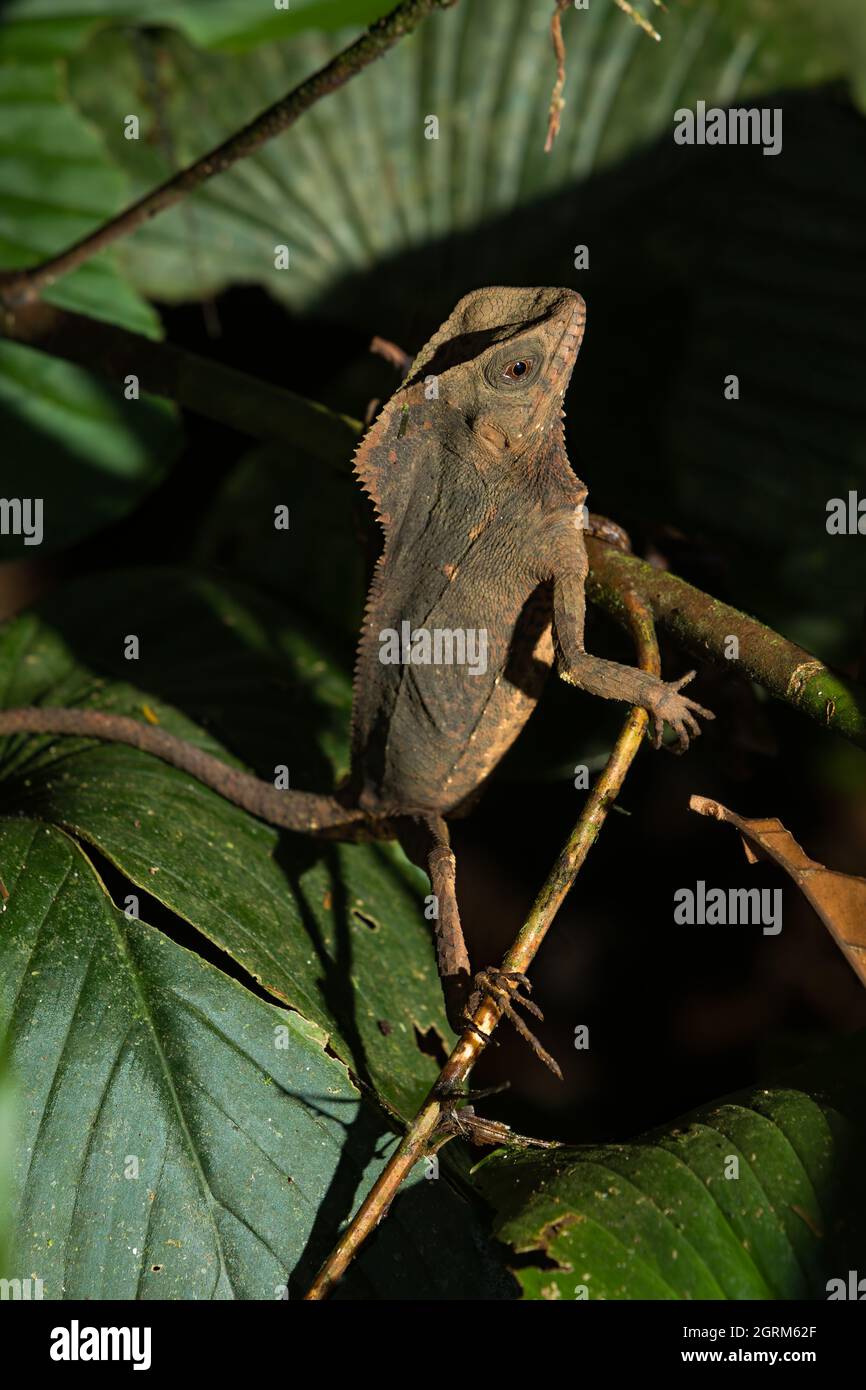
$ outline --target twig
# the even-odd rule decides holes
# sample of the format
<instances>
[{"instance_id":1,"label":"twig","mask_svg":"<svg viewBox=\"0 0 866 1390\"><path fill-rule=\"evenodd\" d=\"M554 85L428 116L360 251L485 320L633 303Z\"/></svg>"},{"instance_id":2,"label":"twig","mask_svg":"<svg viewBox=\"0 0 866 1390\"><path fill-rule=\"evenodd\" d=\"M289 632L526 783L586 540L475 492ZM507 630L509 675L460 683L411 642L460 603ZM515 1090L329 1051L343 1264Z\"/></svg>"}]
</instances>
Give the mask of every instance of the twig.
<instances>
[{"instance_id":1,"label":"twig","mask_svg":"<svg viewBox=\"0 0 866 1390\"><path fill-rule=\"evenodd\" d=\"M551 97L547 134L544 149L545 154L550 152L559 130L562 110L565 104L562 94L566 75L565 64L566 54L561 25L562 12L569 6L569 0L556 0L556 6L551 19L550 28L556 62L556 78Z\"/></svg>"},{"instance_id":2,"label":"twig","mask_svg":"<svg viewBox=\"0 0 866 1390\"><path fill-rule=\"evenodd\" d=\"M547 132L544 149L544 153L550 153L560 128L561 113L566 103L562 95L566 77L565 61L566 53L562 30L561 18L563 11L570 7L571 0L555 0L555 9L551 19L550 28L556 63L556 77L551 96ZM661 41L661 36L643 15L638 12L627 0L614 0L615 4L652 38L657 41ZM667 9L661 0L653 0L662 11Z\"/></svg>"},{"instance_id":3,"label":"twig","mask_svg":"<svg viewBox=\"0 0 866 1390\"><path fill-rule=\"evenodd\" d=\"M370 352L381 357L404 376L407 374L413 360L410 354L393 342L380 336L376 335L371 340L369 347Z\"/></svg>"},{"instance_id":4,"label":"twig","mask_svg":"<svg viewBox=\"0 0 866 1390\"><path fill-rule=\"evenodd\" d=\"M661 36L644 16L637 11L627 0L614 0L618 7L634 21L645 32L656 41L661 41ZM664 11L666 7L661 0L654 0L655 4Z\"/></svg>"},{"instance_id":5,"label":"twig","mask_svg":"<svg viewBox=\"0 0 866 1390\"><path fill-rule=\"evenodd\" d=\"M100 251L178 201L216 175L222 173L284 131L322 97L335 90L392 48L400 39L414 30L431 12L453 6L458 0L403 0L389 14L370 26L366 33L284 97L260 113L249 124L95 230L61 252L30 268L0 274L0 302L8 306L29 302L59 278L82 265Z\"/></svg>"},{"instance_id":6,"label":"twig","mask_svg":"<svg viewBox=\"0 0 866 1390\"><path fill-rule=\"evenodd\" d=\"M500 1017L500 1008L488 998L481 1003L404 1137L320 1271L305 1297L309 1300L321 1300L329 1294L363 1244L387 1212L401 1183L415 1164L438 1141L443 1112L449 1120L453 1107L448 1099L461 1089ZM644 709L631 708L606 766L588 798L573 831L553 867L501 968L504 972L527 972L560 906L571 887L621 787L626 774L642 742L649 718ZM650 610L634 595L627 594L623 598L642 669L658 675L661 670Z\"/></svg>"}]
</instances>

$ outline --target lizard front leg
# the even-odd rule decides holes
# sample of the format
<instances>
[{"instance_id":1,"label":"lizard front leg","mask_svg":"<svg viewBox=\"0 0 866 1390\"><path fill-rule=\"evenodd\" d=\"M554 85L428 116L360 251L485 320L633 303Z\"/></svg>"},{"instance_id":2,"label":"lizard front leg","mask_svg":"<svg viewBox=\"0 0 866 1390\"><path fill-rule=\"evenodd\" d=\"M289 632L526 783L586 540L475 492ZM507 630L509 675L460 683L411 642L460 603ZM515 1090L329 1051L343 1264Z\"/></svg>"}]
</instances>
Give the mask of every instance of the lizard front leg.
<instances>
[{"instance_id":1,"label":"lizard front leg","mask_svg":"<svg viewBox=\"0 0 866 1390\"><path fill-rule=\"evenodd\" d=\"M714 714L681 693L681 688L695 676L694 670L670 683L637 668L587 654L584 647L585 585L588 564L582 533L574 526L572 513L565 519L560 518L551 529L551 541L555 646L559 673L563 679L594 695L640 706L647 710L653 722L655 747L660 747L664 724L668 722L676 733L681 751L687 748L691 737L701 733L697 715L713 720Z\"/></svg>"}]
</instances>

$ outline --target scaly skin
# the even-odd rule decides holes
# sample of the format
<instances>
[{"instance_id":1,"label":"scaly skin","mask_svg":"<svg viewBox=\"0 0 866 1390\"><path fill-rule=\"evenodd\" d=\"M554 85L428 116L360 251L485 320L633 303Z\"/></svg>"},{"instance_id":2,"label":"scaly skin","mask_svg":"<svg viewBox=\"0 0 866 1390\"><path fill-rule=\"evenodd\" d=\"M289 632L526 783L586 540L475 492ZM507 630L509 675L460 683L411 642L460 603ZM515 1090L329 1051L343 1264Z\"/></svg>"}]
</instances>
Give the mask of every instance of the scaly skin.
<instances>
[{"instance_id":1,"label":"scaly skin","mask_svg":"<svg viewBox=\"0 0 866 1390\"><path fill-rule=\"evenodd\" d=\"M353 789L360 805L373 815L412 811L452 812L476 792L518 734L532 711L554 654L550 618L562 677L595 694L646 706L656 720L669 720L684 743L698 728L694 715L702 710L673 687L637 669L590 657L583 651L584 581L588 569L581 515L587 492L566 459L561 405L583 334L586 310L580 296L569 290L486 289L467 296L414 362L410 375L382 412L357 451L356 472L375 504L386 540L372 584L358 652L353 701ZM487 634L487 670L473 675L465 665L381 664L382 635L408 621L411 629L481 631ZM529 367L520 379L514 379L513 364Z\"/></svg>"},{"instance_id":2,"label":"scaly skin","mask_svg":"<svg viewBox=\"0 0 866 1390\"><path fill-rule=\"evenodd\" d=\"M692 673L671 684L631 667L589 656L583 646L587 561L583 527L586 488L573 474L565 450L561 405L584 331L585 305L573 290L491 288L467 295L413 363L409 375L366 434L356 454L356 473L375 506L386 540L369 592L356 663L352 720L352 769L348 785L336 796L280 790L155 727L100 711L44 708L0 711L0 734L67 734L129 744L180 768L261 819L296 831L349 838L398 837L411 857L428 871L439 905L435 943L451 1024L459 1030L472 979L455 895L455 865L444 817L468 805L527 721L555 659L562 678L591 693L645 707L654 719L658 743L664 721L671 723L683 748L699 729L696 715L713 716L679 692ZM412 631L485 634L487 659L473 673L468 664L383 663L383 634L408 622ZM506 1001L518 982L484 971L482 986Z\"/></svg>"}]
</instances>

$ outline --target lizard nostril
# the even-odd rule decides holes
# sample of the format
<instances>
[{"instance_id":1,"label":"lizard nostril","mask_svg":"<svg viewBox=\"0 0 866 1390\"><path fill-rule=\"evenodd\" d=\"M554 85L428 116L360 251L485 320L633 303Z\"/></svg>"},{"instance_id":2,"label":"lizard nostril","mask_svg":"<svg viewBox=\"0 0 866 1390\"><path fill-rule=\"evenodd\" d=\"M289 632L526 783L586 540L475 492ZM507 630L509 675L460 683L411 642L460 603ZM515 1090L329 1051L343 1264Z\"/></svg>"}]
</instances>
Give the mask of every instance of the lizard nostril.
<instances>
[{"instance_id":1,"label":"lizard nostril","mask_svg":"<svg viewBox=\"0 0 866 1390\"><path fill-rule=\"evenodd\" d=\"M489 420L480 420L476 426L476 434L480 440L491 448L499 450L507 448L509 444L508 436L500 427Z\"/></svg>"}]
</instances>

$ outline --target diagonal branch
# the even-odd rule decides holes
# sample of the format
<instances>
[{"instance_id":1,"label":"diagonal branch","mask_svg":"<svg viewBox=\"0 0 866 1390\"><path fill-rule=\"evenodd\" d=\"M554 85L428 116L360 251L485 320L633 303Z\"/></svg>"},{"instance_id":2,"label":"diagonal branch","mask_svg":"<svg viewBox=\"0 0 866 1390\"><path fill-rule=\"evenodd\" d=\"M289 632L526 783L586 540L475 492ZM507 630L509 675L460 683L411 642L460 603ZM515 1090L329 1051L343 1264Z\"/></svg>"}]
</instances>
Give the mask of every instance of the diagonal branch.
<instances>
[{"instance_id":1,"label":"diagonal branch","mask_svg":"<svg viewBox=\"0 0 866 1390\"><path fill-rule=\"evenodd\" d=\"M442 1131L450 1117L449 1099L459 1094L501 1016L500 1008L488 998L481 1003L404 1137L307 1292L306 1299L316 1301L328 1296L363 1244L385 1215L399 1187L418 1160L440 1146ZM632 707L605 768L594 787L571 834L547 878L525 922L503 962L502 971L526 973L600 831L641 743L649 720L646 711ZM638 648L640 668L660 675L659 655L650 610L631 593L623 596L632 635Z\"/></svg>"},{"instance_id":2,"label":"diagonal branch","mask_svg":"<svg viewBox=\"0 0 866 1390\"><path fill-rule=\"evenodd\" d=\"M0 303L8 307L32 301L59 278L77 268L112 243L125 236L162 211L170 207L211 178L223 172L290 127L309 108L389 51L399 40L414 30L430 13L453 6L458 0L403 0L390 13L375 23L357 40L277 102L260 113L249 124L95 230L61 252L32 267L0 274Z\"/></svg>"}]
</instances>

